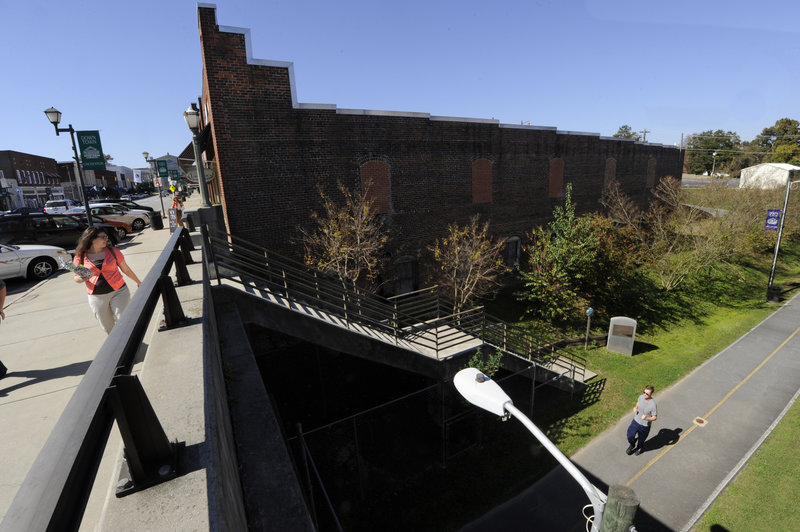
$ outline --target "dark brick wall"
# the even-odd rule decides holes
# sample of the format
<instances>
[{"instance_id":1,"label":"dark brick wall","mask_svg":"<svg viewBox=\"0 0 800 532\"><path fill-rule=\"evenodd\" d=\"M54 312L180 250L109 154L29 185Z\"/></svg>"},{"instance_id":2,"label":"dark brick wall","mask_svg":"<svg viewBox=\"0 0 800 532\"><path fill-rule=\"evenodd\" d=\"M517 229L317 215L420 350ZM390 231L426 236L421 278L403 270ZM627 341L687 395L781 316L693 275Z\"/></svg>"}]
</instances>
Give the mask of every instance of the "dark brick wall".
<instances>
[{"instance_id":1,"label":"dark brick wall","mask_svg":"<svg viewBox=\"0 0 800 532\"><path fill-rule=\"evenodd\" d=\"M362 165L378 160L388 164L390 191L388 221L397 239L410 252L422 250L452 222L465 223L475 212L491 222L491 232L500 237L524 236L534 225L547 223L564 194L551 192L551 182L571 183L578 212L599 211L599 197L610 167L630 197L644 207L649 200L648 169L654 170L655 181L664 176L681 177L682 152L676 148L557 131L552 128L502 126L492 121L436 120L424 114L376 113L341 110L320 106L294 105L289 66L257 60L248 65L244 33L219 32L214 8L198 8L204 68L202 104L207 106L214 151L206 154L218 163L222 204L230 232L280 252L294 252L300 248L292 243L298 226L309 224L311 211L320 211L317 183L333 194L338 180L351 190L360 187ZM473 164L483 158L491 162L491 192L473 190ZM551 166L559 170L564 179L552 179ZM491 202L476 202L472 199L491 197Z\"/></svg>"}]
</instances>

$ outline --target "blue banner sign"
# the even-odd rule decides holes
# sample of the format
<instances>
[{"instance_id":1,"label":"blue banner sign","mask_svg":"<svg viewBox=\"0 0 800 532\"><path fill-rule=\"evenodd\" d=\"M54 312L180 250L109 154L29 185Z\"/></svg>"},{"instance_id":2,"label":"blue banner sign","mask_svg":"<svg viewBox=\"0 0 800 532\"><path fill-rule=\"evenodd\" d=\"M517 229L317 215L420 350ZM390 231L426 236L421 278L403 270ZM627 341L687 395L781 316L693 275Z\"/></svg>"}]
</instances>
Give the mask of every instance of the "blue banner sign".
<instances>
[{"instance_id":1,"label":"blue banner sign","mask_svg":"<svg viewBox=\"0 0 800 532\"><path fill-rule=\"evenodd\" d=\"M779 224L781 211L776 209L777 210L768 210L766 219L765 228L767 230L778 230L778 226Z\"/></svg>"}]
</instances>

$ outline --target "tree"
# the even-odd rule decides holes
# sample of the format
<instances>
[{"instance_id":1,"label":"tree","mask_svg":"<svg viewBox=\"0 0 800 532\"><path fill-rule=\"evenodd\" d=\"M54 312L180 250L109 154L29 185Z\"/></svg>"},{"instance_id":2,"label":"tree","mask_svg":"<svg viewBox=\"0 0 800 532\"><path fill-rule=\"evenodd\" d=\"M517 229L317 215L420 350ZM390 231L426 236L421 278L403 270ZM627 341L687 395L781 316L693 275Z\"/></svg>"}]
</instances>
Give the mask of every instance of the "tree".
<instances>
[{"instance_id":1,"label":"tree","mask_svg":"<svg viewBox=\"0 0 800 532\"><path fill-rule=\"evenodd\" d=\"M800 146L793 143L777 144L771 158L771 162L786 163L796 165L800 165Z\"/></svg>"},{"instance_id":2,"label":"tree","mask_svg":"<svg viewBox=\"0 0 800 532\"><path fill-rule=\"evenodd\" d=\"M758 135L754 141L762 148L771 152L781 145L794 145L800 148L800 122L787 118L781 118L774 125L763 129L760 135Z\"/></svg>"},{"instance_id":3,"label":"tree","mask_svg":"<svg viewBox=\"0 0 800 532\"><path fill-rule=\"evenodd\" d=\"M695 174L706 174L711 175L713 169L715 174L719 168L729 168L736 157L741 155L741 140L735 132L718 130L714 131L709 130L698 133L692 134L688 140L688 152L689 172Z\"/></svg>"},{"instance_id":4,"label":"tree","mask_svg":"<svg viewBox=\"0 0 800 532\"><path fill-rule=\"evenodd\" d=\"M716 268L727 261L737 249L737 241L732 225L723 213L709 217L706 211L695 205L687 205L683 198L684 193L679 180L669 177L661 180L653 192L655 198L644 217L648 235L645 241L645 251L648 268L657 278L662 290L669 291L675 289L699 271Z\"/></svg>"},{"instance_id":5,"label":"tree","mask_svg":"<svg viewBox=\"0 0 800 532\"><path fill-rule=\"evenodd\" d=\"M355 194L348 190L339 182L338 189L344 199L343 203L335 203L320 187L319 192L323 206L322 214L312 213L312 219L317 223L314 230L300 229L305 250L305 263L325 273L333 273L347 286L350 282L355 287L373 282L377 276L382 249L388 239L382 222L375 215L366 188Z\"/></svg>"},{"instance_id":6,"label":"tree","mask_svg":"<svg viewBox=\"0 0 800 532\"><path fill-rule=\"evenodd\" d=\"M618 138L632 139L637 141L641 141L643 139L639 133L632 130L631 126L625 124L620 127L616 133L611 136Z\"/></svg>"},{"instance_id":7,"label":"tree","mask_svg":"<svg viewBox=\"0 0 800 532\"><path fill-rule=\"evenodd\" d=\"M525 312L532 317L546 320L554 324L566 324L589 305L586 297L588 280L592 278L591 271L596 257L597 241L589 219L585 217L576 217L574 204L571 198L572 186L567 184L564 205L555 207L552 221L545 227L535 227L528 235L529 245L526 250L528 255L527 266L519 271L524 287L517 294L517 299L533 303Z\"/></svg>"},{"instance_id":8,"label":"tree","mask_svg":"<svg viewBox=\"0 0 800 532\"><path fill-rule=\"evenodd\" d=\"M600 202L605 208L610 218L615 222L625 226L636 227L640 226L641 213L638 207L622 190L617 180L612 178L606 183L601 197Z\"/></svg>"},{"instance_id":9,"label":"tree","mask_svg":"<svg viewBox=\"0 0 800 532\"><path fill-rule=\"evenodd\" d=\"M770 162L796 164L800 164L800 122L787 118L781 118L773 126L765 128L761 133L753 142L755 143L765 151L769 152L765 159Z\"/></svg>"},{"instance_id":10,"label":"tree","mask_svg":"<svg viewBox=\"0 0 800 532\"><path fill-rule=\"evenodd\" d=\"M502 261L503 241L490 238L488 234L488 222L480 225L478 215L471 217L470 224L462 227L457 224L449 224L447 236L436 240L429 248L439 269L439 283L450 295L454 302L454 313L460 312L471 299L485 295L496 285L495 281L499 274L503 273L506 269Z\"/></svg>"},{"instance_id":11,"label":"tree","mask_svg":"<svg viewBox=\"0 0 800 532\"><path fill-rule=\"evenodd\" d=\"M741 169L756 165L769 160L768 155L760 145L755 141L743 142L741 152L734 157L727 169L731 177L739 177Z\"/></svg>"}]
</instances>

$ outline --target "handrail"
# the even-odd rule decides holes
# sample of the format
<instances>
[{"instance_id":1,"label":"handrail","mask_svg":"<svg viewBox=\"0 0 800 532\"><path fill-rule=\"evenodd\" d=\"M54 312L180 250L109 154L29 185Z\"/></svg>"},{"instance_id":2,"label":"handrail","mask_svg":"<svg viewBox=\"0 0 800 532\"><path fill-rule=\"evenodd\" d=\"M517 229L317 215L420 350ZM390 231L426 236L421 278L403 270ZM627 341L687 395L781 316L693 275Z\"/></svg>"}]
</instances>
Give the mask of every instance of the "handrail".
<instances>
[{"instance_id":1,"label":"handrail","mask_svg":"<svg viewBox=\"0 0 800 532\"><path fill-rule=\"evenodd\" d=\"M177 249L182 238L189 238L188 230L183 229L174 233L134 295L119 321L114 327L101 347L69 401L22 484L0 526L0 530L12 532L20 531L69 530L78 528L112 424L113 416L104 405L104 397L113 377L120 373L120 366L126 374L130 373L133 360L149 325L160 294L159 277L168 274L173 264L173 251Z\"/></svg>"},{"instance_id":2,"label":"handrail","mask_svg":"<svg viewBox=\"0 0 800 532\"><path fill-rule=\"evenodd\" d=\"M342 319L348 328L357 323L392 337L394 345L401 343L434 351L438 359L443 351L477 339L513 356L545 364L558 357L543 350L537 341L523 328L508 324L490 316L480 307L453 313L454 303L430 288L388 298L356 288L353 284L326 276L302 263L269 251L245 239L220 232L209 232L206 237L212 261L216 267L218 284L224 278L260 291L274 300L284 299L287 304L304 303ZM567 363L574 364L577 358L560 355ZM582 367L569 370L575 375L584 373Z\"/></svg>"}]
</instances>

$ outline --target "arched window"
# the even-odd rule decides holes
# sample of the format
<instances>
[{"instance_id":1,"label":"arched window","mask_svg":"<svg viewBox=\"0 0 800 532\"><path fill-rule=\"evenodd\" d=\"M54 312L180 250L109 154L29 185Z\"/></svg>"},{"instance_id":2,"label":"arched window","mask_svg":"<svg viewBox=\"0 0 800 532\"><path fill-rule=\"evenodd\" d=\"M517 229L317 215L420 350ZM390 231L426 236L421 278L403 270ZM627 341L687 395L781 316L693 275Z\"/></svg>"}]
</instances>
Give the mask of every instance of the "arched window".
<instances>
[{"instance_id":1,"label":"arched window","mask_svg":"<svg viewBox=\"0 0 800 532\"><path fill-rule=\"evenodd\" d=\"M472 163L472 195L473 203L492 203L492 162L487 159L483 158L477 160Z\"/></svg>"},{"instance_id":2,"label":"arched window","mask_svg":"<svg viewBox=\"0 0 800 532\"><path fill-rule=\"evenodd\" d=\"M368 196L371 201L375 213L380 214L391 212L391 189L389 165L382 161L372 161L366 162L361 165L360 170L362 185L368 192Z\"/></svg>"},{"instance_id":3,"label":"arched window","mask_svg":"<svg viewBox=\"0 0 800 532\"><path fill-rule=\"evenodd\" d=\"M563 159L557 158L550 160L549 187L548 194L549 198L559 198L563 197L564 165Z\"/></svg>"}]
</instances>

